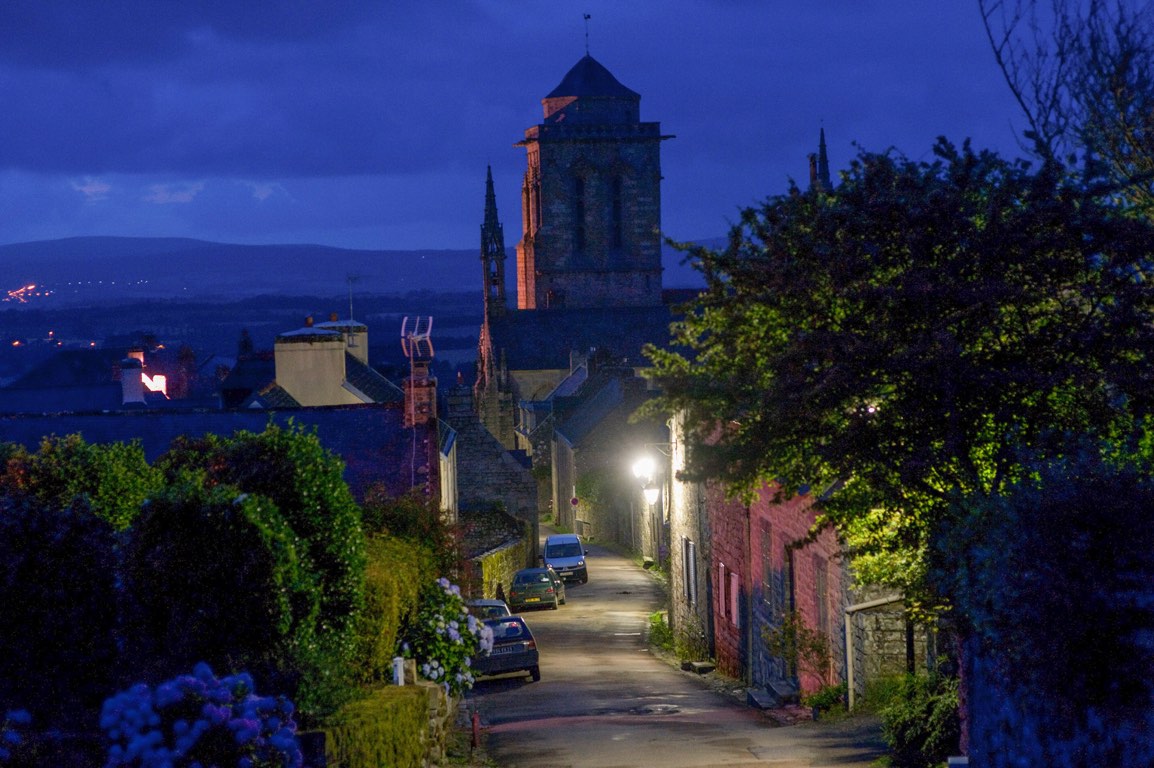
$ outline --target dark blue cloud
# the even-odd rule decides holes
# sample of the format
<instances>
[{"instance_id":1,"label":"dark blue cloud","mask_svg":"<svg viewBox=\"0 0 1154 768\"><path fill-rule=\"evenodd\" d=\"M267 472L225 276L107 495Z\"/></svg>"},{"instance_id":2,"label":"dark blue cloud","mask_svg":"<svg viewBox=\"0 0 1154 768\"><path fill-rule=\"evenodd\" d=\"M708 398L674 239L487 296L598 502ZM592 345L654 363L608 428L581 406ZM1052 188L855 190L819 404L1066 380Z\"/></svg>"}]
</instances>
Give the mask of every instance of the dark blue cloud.
<instances>
[{"instance_id":1,"label":"dark blue cloud","mask_svg":"<svg viewBox=\"0 0 1154 768\"><path fill-rule=\"evenodd\" d=\"M790 177L803 182L820 127L825 126L834 168L846 166L857 142L871 150L895 146L916 157L927 151L939 133L1013 153L1012 124L1018 116L989 54L976 10L968 4L930 5L921 0L843 0L809 3L668 0L659 4L593 0L524 4L466 0L430 3L199 2L25 0L0 4L0 204L19 200L20 217L0 220L0 242L88 233L182 235L247 242L311 241L359 247L474 247L487 165L492 164L510 248L518 237L523 151L512 146L541 116L541 101L585 51L584 13L589 12L589 50L627 86L642 94L642 115L678 137L663 145L663 221L673 237L715 237L742 206L784 190Z\"/></svg>"}]
</instances>

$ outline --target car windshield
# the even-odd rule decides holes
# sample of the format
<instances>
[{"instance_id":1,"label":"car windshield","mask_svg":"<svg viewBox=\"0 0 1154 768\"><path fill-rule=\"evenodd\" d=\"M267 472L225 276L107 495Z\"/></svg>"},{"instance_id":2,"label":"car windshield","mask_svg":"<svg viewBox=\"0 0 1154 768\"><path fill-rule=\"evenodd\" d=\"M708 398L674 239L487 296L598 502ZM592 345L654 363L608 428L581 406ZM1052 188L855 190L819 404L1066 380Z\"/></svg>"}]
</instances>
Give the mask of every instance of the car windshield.
<instances>
[{"instance_id":1,"label":"car windshield","mask_svg":"<svg viewBox=\"0 0 1154 768\"><path fill-rule=\"evenodd\" d=\"M569 542L567 543L552 544L546 547L546 556L552 558L577 557L582 554L580 545L575 542Z\"/></svg>"},{"instance_id":2,"label":"car windshield","mask_svg":"<svg viewBox=\"0 0 1154 768\"><path fill-rule=\"evenodd\" d=\"M501 621L491 621L485 622L492 628L494 641L519 638L527 636L529 634L526 626L520 621L516 619L510 619Z\"/></svg>"},{"instance_id":3,"label":"car windshield","mask_svg":"<svg viewBox=\"0 0 1154 768\"><path fill-rule=\"evenodd\" d=\"M521 573L517 574L514 579L514 583L522 584L539 583L548 583L552 581L549 574L545 571L535 571L537 572Z\"/></svg>"}]
</instances>

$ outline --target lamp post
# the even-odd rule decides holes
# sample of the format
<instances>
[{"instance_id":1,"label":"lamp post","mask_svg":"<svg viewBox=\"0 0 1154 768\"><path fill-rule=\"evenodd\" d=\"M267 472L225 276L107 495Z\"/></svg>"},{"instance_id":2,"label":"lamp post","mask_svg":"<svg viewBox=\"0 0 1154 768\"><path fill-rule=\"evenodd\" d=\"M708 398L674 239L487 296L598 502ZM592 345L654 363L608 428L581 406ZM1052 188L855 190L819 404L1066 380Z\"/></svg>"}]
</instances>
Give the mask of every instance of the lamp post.
<instances>
[{"instance_id":1,"label":"lamp post","mask_svg":"<svg viewBox=\"0 0 1154 768\"><path fill-rule=\"evenodd\" d=\"M662 473L656 461L650 455L643 455L633 463L632 470L635 478L639 481L646 504L646 511L650 519L650 523L652 554L654 562L660 562L661 538L660 518L653 508L661 501L662 489L659 480Z\"/></svg>"}]
</instances>

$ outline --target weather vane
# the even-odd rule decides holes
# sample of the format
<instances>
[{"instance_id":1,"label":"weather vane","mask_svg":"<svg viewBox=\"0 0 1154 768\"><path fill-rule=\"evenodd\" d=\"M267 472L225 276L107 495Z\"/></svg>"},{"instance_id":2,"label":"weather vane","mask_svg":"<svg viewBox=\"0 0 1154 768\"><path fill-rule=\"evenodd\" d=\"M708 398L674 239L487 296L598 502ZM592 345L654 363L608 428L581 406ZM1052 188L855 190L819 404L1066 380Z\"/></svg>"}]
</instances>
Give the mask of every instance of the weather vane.
<instances>
[{"instance_id":1,"label":"weather vane","mask_svg":"<svg viewBox=\"0 0 1154 768\"><path fill-rule=\"evenodd\" d=\"M585 32L585 37L586 55L589 55L589 22L591 15L587 13L584 14Z\"/></svg>"}]
</instances>

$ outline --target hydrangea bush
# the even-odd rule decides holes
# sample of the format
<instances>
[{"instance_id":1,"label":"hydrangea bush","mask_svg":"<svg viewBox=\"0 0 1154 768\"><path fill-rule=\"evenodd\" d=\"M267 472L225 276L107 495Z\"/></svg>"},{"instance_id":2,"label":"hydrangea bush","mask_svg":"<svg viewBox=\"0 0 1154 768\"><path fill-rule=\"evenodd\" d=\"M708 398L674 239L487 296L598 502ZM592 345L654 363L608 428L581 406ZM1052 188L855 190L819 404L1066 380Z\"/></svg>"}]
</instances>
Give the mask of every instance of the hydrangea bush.
<instances>
[{"instance_id":1,"label":"hydrangea bush","mask_svg":"<svg viewBox=\"0 0 1154 768\"><path fill-rule=\"evenodd\" d=\"M400 655L416 660L421 675L427 679L444 685L447 692L456 695L472 687L475 678L470 668L472 656L492 649L492 630L467 612L459 587L451 583L445 578L440 578L433 584L422 589L418 611L410 619L400 638Z\"/></svg>"},{"instance_id":2,"label":"hydrangea bush","mask_svg":"<svg viewBox=\"0 0 1154 768\"><path fill-rule=\"evenodd\" d=\"M303 758L296 735L293 704L283 697L262 697L255 694L252 678L246 672L217 680L206 663L197 665L192 674L179 676L151 688L144 684L138 684L105 700L100 724L111 743L105 768L279 768L302 768Z\"/></svg>"},{"instance_id":3,"label":"hydrangea bush","mask_svg":"<svg viewBox=\"0 0 1154 768\"><path fill-rule=\"evenodd\" d=\"M7 712L4 719L0 725L0 766L6 765L13 756L14 752L24 740L22 733L31 723L31 715L25 710L12 710Z\"/></svg>"}]
</instances>

